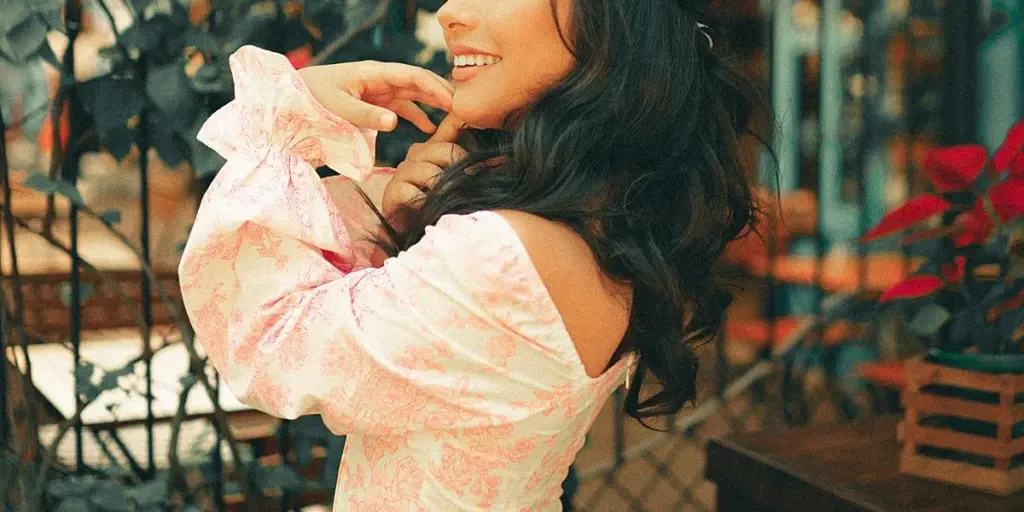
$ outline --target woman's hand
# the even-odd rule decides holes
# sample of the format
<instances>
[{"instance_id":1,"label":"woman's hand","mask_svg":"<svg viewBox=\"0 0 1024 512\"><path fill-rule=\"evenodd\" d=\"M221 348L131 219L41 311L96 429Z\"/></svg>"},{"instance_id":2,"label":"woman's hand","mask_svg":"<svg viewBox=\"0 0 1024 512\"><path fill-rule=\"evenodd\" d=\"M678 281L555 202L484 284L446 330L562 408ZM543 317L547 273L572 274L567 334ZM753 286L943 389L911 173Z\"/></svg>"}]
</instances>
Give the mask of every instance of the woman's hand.
<instances>
[{"instance_id":1,"label":"woman's hand","mask_svg":"<svg viewBox=\"0 0 1024 512\"><path fill-rule=\"evenodd\" d=\"M467 152L456 143L466 124L453 114L449 114L441 123L432 137L427 142L412 144L404 161L398 165L396 172L386 187L383 195L382 213L396 225L397 229L401 230L401 219L394 218L394 214L407 204L412 204L420 200L433 184L434 179L445 169L466 156Z\"/></svg>"},{"instance_id":2,"label":"woman's hand","mask_svg":"<svg viewBox=\"0 0 1024 512\"><path fill-rule=\"evenodd\" d=\"M451 110L451 102L454 89L446 80L431 71L407 64L370 61L361 61L303 68L298 72L315 99L334 114L360 127L383 131L392 131L397 125L397 116L407 119L426 133L434 133L435 126L415 101L438 108L447 112Z\"/></svg>"},{"instance_id":3,"label":"woman's hand","mask_svg":"<svg viewBox=\"0 0 1024 512\"><path fill-rule=\"evenodd\" d=\"M426 142L413 144L407 153L407 157L397 168L384 190L381 208L382 213L396 230L400 231L404 230L404 220L395 214L408 204L415 207L432 185L435 178L447 167L466 156L467 152L460 146L455 143L466 125L463 121L450 113L441 123L432 137ZM371 255L371 265L377 268L381 267L388 256L378 247Z\"/></svg>"}]
</instances>

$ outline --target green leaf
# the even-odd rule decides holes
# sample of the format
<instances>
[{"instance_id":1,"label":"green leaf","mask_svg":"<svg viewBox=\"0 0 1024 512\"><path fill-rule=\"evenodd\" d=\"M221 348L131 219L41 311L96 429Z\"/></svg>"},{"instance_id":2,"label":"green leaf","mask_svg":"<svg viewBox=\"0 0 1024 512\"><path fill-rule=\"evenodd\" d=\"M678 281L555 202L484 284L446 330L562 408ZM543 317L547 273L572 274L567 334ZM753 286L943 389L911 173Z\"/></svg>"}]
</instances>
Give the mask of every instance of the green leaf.
<instances>
[{"instance_id":1,"label":"green leaf","mask_svg":"<svg viewBox=\"0 0 1024 512\"><path fill-rule=\"evenodd\" d=\"M160 32L152 30L144 24L134 24L125 31L121 33L119 40L122 45L129 50L129 54L138 53L144 53L149 51L156 47L160 41Z\"/></svg>"},{"instance_id":2,"label":"green leaf","mask_svg":"<svg viewBox=\"0 0 1024 512\"><path fill-rule=\"evenodd\" d=\"M24 18L21 22L9 29L0 40L0 52L15 62L24 62L33 56L46 41L47 27L39 17L34 14ZM4 5L5 11L10 2Z\"/></svg>"},{"instance_id":3,"label":"green leaf","mask_svg":"<svg viewBox=\"0 0 1024 512\"><path fill-rule=\"evenodd\" d=\"M160 159L170 168L174 168L189 157L189 145L167 127L159 129L151 129L152 145Z\"/></svg>"},{"instance_id":4,"label":"green leaf","mask_svg":"<svg viewBox=\"0 0 1024 512\"><path fill-rule=\"evenodd\" d=\"M80 387L85 384L91 384L92 377L95 372L95 367L92 363L86 362L80 362L75 371L75 377L77 385Z\"/></svg>"},{"instance_id":5,"label":"green leaf","mask_svg":"<svg viewBox=\"0 0 1024 512\"><path fill-rule=\"evenodd\" d=\"M1006 343L1012 343L1014 334L1024 323L1024 310L1018 308L1018 310L1002 314L998 319L996 323L999 334Z\"/></svg>"},{"instance_id":6,"label":"green leaf","mask_svg":"<svg viewBox=\"0 0 1024 512\"><path fill-rule=\"evenodd\" d=\"M96 290L95 285L88 283L80 283L79 290L79 303L84 305L90 297L94 295ZM71 283L66 281L59 284L59 288L60 298L62 302L66 307L70 307L72 302L71 289Z\"/></svg>"},{"instance_id":7,"label":"green leaf","mask_svg":"<svg viewBox=\"0 0 1024 512\"><path fill-rule=\"evenodd\" d=\"M319 415L306 415L298 418L287 423L289 430L295 437L309 439L313 441L325 442L330 438L335 436L327 429Z\"/></svg>"},{"instance_id":8,"label":"green leaf","mask_svg":"<svg viewBox=\"0 0 1024 512\"><path fill-rule=\"evenodd\" d=\"M0 33L6 33L32 16L34 15L26 3L16 1L14 2L5 2L3 6L4 10L4 16L0 20Z\"/></svg>"},{"instance_id":9,"label":"green leaf","mask_svg":"<svg viewBox=\"0 0 1024 512\"><path fill-rule=\"evenodd\" d=\"M303 468L307 469L312 466L313 458L313 452L314 446L312 441L307 438L298 438L294 440L293 448L297 463Z\"/></svg>"},{"instance_id":10,"label":"green leaf","mask_svg":"<svg viewBox=\"0 0 1024 512\"><path fill-rule=\"evenodd\" d=\"M8 491L17 480L20 467L20 463L19 458L6 451L6 447L2 447L5 452L0 458L0 503L3 503Z\"/></svg>"},{"instance_id":11,"label":"green leaf","mask_svg":"<svg viewBox=\"0 0 1024 512\"><path fill-rule=\"evenodd\" d=\"M121 211L116 209L111 209L104 212L100 215L101 220L105 223L112 226L121 222Z\"/></svg>"},{"instance_id":12,"label":"green leaf","mask_svg":"<svg viewBox=\"0 0 1024 512\"><path fill-rule=\"evenodd\" d=\"M95 368L93 364L86 362L79 364L75 371L75 381L78 392L84 401L89 402L98 397L101 391L97 385L93 383L92 378Z\"/></svg>"},{"instance_id":13,"label":"green leaf","mask_svg":"<svg viewBox=\"0 0 1024 512\"><path fill-rule=\"evenodd\" d=\"M56 192L56 187L53 182L49 181L45 175L39 173L35 173L28 176L24 182L25 186L42 194L48 194Z\"/></svg>"},{"instance_id":14,"label":"green leaf","mask_svg":"<svg viewBox=\"0 0 1024 512\"><path fill-rule=\"evenodd\" d=\"M1024 257L1015 261L1011 261L1008 271L1008 276L1019 279L1024 279Z\"/></svg>"},{"instance_id":15,"label":"green leaf","mask_svg":"<svg viewBox=\"0 0 1024 512\"><path fill-rule=\"evenodd\" d=\"M110 481L102 481L91 494L90 500L94 510L101 512L133 512L134 508L129 501L125 493L125 489L120 484Z\"/></svg>"},{"instance_id":16,"label":"green leaf","mask_svg":"<svg viewBox=\"0 0 1024 512\"><path fill-rule=\"evenodd\" d=\"M88 499L83 497L76 496L63 501L60 504L56 509L56 512L92 512L92 508Z\"/></svg>"},{"instance_id":17,"label":"green leaf","mask_svg":"<svg viewBox=\"0 0 1024 512\"><path fill-rule=\"evenodd\" d=\"M58 3L58 7L40 12L40 18L50 29L62 32L66 31L63 15L62 6Z\"/></svg>"},{"instance_id":18,"label":"green leaf","mask_svg":"<svg viewBox=\"0 0 1024 512\"><path fill-rule=\"evenodd\" d=\"M173 130L185 131L189 128L199 111L202 104L198 95L190 88L189 79L185 73L185 59L184 57L162 66L154 66L150 68L145 85L145 90L150 104L159 110L149 114L164 127Z\"/></svg>"},{"instance_id":19,"label":"green leaf","mask_svg":"<svg viewBox=\"0 0 1024 512\"><path fill-rule=\"evenodd\" d=\"M250 471L250 477L262 490L273 489L278 489L286 493L293 493L301 491L303 486L302 479L295 470L287 466L280 465L272 466L263 466L255 464Z\"/></svg>"},{"instance_id":20,"label":"green leaf","mask_svg":"<svg viewBox=\"0 0 1024 512\"><path fill-rule=\"evenodd\" d=\"M58 194L64 197L77 206L84 206L85 202L75 185L67 181L59 179L52 181L48 180L45 175L37 173L31 175L25 180L24 185L31 189L43 194Z\"/></svg>"},{"instance_id":21,"label":"green leaf","mask_svg":"<svg viewBox=\"0 0 1024 512\"><path fill-rule=\"evenodd\" d=\"M932 337L950 320L951 316L949 311L945 308L935 303L929 303L922 307L914 316L907 326L908 330L915 335L923 337Z\"/></svg>"},{"instance_id":22,"label":"green leaf","mask_svg":"<svg viewBox=\"0 0 1024 512\"><path fill-rule=\"evenodd\" d=\"M32 10L39 13L43 12L47 12L51 10L59 10L63 6L63 2L59 0L34 0L31 2L27 2Z\"/></svg>"},{"instance_id":23,"label":"green leaf","mask_svg":"<svg viewBox=\"0 0 1024 512\"><path fill-rule=\"evenodd\" d=\"M970 346L972 343L972 336L973 328L977 325L978 315L974 309L966 309L959 312L957 316L953 320L951 328L941 348L950 351L958 351Z\"/></svg>"},{"instance_id":24,"label":"green leaf","mask_svg":"<svg viewBox=\"0 0 1024 512\"><path fill-rule=\"evenodd\" d=\"M183 241L178 243L175 247L176 251L179 255L183 253L186 247L187 243L187 241Z\"/></svg>"},{"instance_id":25,"label":"green leaf","mask_svg":"<svg viewBox=\"0 0 1024 512\"><path fill-rule=\"evenodd\" d=\"M240 484L235 481L225 481L224 486L224 494L229 495L237 495L242 494L243 491Z\"/></svg>"},{"instance_id":26,"label":"green leaf","mask_svg":"<svg viewBox=\"0 0 1024 512\"><path fill-rule=\"evenodd\" d=\"M23 134L30 140L36 140L43 123L52 109L48 108L52 98L51 92L47 86L46 72L44 66L40 66L38 62L31 62L20 66L13 66L0 63L0 74L15 73L20 76L20 80L14 81L14 86L20 96L22 118L20 123ZM48 50L49 46L44 44L43 49Z\"/></svg>"},{"instance_id":27,"label":"green leaf","mask_svg":"<svg viewBox=\"0 0 1024 512\"><path fill-rule=\"evenodd\" d=\"M60 194L69 200L73 204L77 206L84 206L85 204L84 200L75 185L64 180L56 180L54 183L56 193Z\"/></svg>"},{"instance_id":28,"label":"green leaf","mask_svg":"<svg viewBox=\"0 0 1024 512\"><path fill-rule=\"evenodd\" d=\"M145 105L146 100L142 83L137 77L108 75L77 84L82 103L87 111L92 114L97 134L101 143L119 160L123 159L130 151L135 141L135 129L130 126L138 117Z\"/></svg>"},{"instance_id":29,"label":"green leaf","mask_svg":"<svg viewBox=\"0 0 1024 512\"><path fill-rule=\"evenodd\" d=\"M95 488L97 483L95 479L91 477L73 477L61 479L60 478L51 480L46 487L46 492L49 497L56 501L61 501L76 497L86 497Z\"/></svg>"},{"instance_id":30,"label":"green leaf","mask_svg":"<svg viewBox=\"0 0 1024 512\"><path fill-rule=\"evenodd\" d=\"M321 464L322 466L320 477L320 483L326 486L331 486L336 485L342 456L346 440L345 436L333 436L326 442L326 455Z\"/></svg>"},{"instance_id":31,"label":"green leaf","mask_svg":"<svg viewBox=\"0 0 1024 512\"><path fill-rule=\"evenodd\" d=\"M118 381L120 377L120 375L114 372L107 372L102 374L102 376L99 382L96 386L100 393L120 388Z\"/></svg>"},{"instance_id":32,"label":"green leaf","mask_svg":"<svg viewBox=\"0 0 1024 512\"><path fill-rule=\"evenodd\" d=\"M166 480L159 479L151 482L143 483L126 490L126 496L140 508L167 504L169 500L169 488Z\"/></svg>"}]
</instances>

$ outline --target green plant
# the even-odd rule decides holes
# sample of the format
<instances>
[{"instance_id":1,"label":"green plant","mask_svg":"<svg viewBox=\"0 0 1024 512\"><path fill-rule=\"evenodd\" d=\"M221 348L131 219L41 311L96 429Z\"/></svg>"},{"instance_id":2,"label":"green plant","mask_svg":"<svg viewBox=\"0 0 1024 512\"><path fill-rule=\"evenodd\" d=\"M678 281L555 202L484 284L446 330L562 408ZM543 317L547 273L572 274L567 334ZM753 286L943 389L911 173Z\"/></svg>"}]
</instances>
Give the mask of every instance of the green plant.
<instances>
[{"instance_id":1,"label":"green plant","mask_svg":"<svg viewBox=\"0 0 1024 512\"><path fill-rule=\"evenodd\" d=\"M869 241L905 232L900 243L925 260L913 274L884 293L878 301L887 307L898 307L907 314L909 330L928 346L949 351L995 354L1018 354L1024 352L1024 121L1010 129L1005 142L990 158L985 148L976 144L935 149L927 156L924 170L936 192L918 195L885 216L862 240Z\"/></svg>"}]
</instances>

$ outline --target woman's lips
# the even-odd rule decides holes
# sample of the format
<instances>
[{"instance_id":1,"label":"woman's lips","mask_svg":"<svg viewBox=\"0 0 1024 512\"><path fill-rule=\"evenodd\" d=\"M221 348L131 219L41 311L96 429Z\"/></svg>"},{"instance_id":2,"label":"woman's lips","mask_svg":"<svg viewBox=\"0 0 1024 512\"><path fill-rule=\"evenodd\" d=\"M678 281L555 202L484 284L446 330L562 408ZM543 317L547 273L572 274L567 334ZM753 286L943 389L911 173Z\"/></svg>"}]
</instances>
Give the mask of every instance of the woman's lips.
<instances>
[{"instance_id":1,"label":"woman's lips","mask_svg":"<svg viewBox=\"0 0 1024 512\"><path fill-rule=\"evenodd\" d=\"M458 66L453 69L452 74L453 80L456 82L465 82L477 76L481 73L499 64L495 62L495 64L468 66Z\"/></svg>"}]
</instances>

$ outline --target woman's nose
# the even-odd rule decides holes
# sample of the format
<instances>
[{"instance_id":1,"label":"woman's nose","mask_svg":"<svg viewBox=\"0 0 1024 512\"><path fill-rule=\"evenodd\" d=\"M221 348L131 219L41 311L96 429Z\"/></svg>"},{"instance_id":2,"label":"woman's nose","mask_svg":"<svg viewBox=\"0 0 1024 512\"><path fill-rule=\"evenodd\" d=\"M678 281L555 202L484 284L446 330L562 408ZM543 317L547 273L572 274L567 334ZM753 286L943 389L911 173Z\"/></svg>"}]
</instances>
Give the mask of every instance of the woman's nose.
<instances>
[{"instance_id":1,"label":"woman's nose","mask_svg":"<svg viewBox=\"0 0 1024 512\"><path fill-rule=\"evenodd\" d=\"M475 7L471 4L478 3L480 0L447 0L437 12L437 19L443 29L447 31L453 31L461 29L472 28L478 24L478 18Z\"/></svg>"}]
</instances>

